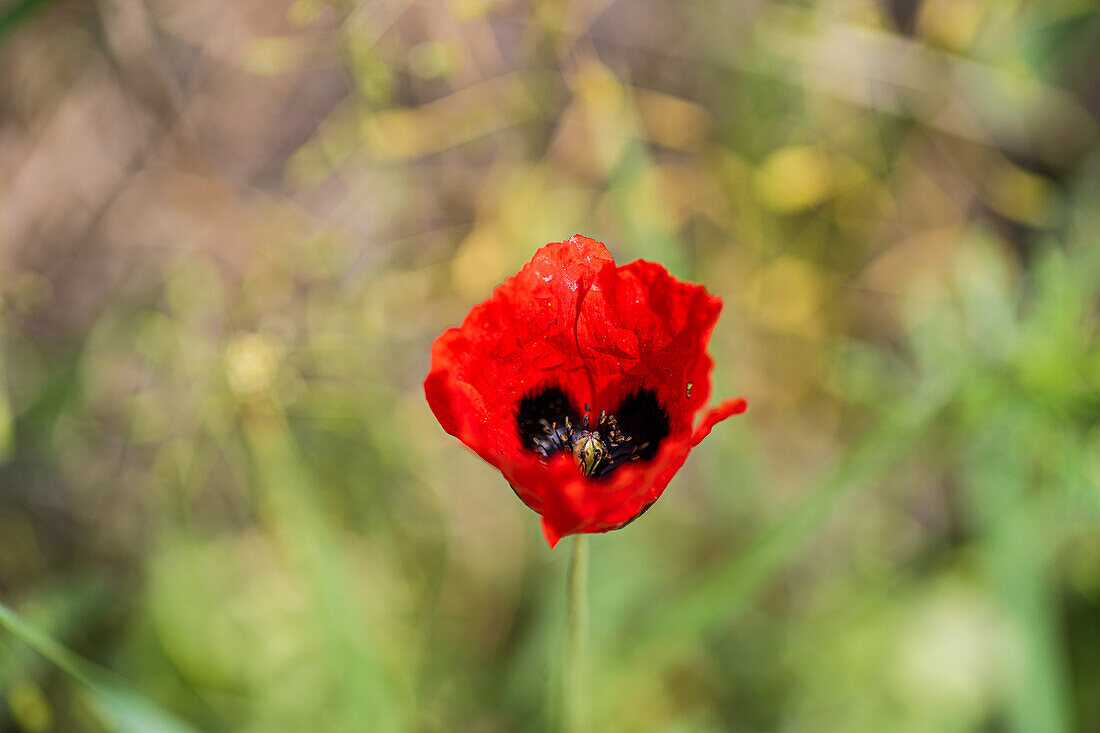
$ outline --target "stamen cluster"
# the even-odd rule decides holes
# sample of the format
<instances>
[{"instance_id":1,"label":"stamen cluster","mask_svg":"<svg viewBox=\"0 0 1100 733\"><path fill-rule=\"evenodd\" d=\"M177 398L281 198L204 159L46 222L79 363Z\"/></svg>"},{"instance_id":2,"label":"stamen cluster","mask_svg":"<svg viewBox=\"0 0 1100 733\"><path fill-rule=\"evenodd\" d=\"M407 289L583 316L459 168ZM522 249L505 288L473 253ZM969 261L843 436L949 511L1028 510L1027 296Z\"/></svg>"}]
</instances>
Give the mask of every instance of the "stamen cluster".
<instances>
[{"instance_id":1,"label":"stamen cluster","mask_svg":"<svg viewBox=\"0 0 1100 733\"><path fill-rule=\"evenodd\" d=\"M641 444L634 443L632 436L625 435L619 430L615 416L602 410L595 430L590 430L590 416L586 413L580 428L574 426L569 416L564 417L562 422L540 419L542 434L533 437L534 451L546 459L558 452L567 450L571 452L578 467L585 476L598 478L604 476L619 465L640 459L639 452L648 447L648 441Z\"/></svg>"}]
</instances>

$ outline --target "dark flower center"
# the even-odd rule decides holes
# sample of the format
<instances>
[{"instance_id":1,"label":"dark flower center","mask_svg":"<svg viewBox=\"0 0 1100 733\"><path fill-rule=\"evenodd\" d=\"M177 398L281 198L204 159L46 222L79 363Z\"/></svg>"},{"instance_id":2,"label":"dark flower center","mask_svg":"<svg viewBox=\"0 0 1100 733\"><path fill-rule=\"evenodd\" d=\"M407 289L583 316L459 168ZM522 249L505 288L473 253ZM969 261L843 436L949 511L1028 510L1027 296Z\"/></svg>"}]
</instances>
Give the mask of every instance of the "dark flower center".
<instances>
[{"instance_id":1,"label":"dark flower center","mask_svg":"<svg viewBox=\"0 0 1100 733\"><path fill-rule=\"evenodd\" d=\"M564 451L569 451L583 474L595 478L602 478L624 463L652 458L656 454L660 441L669 434L669 416L652 390L640 389L626 397L613 415L602 410L594 426L588 413L581 420L567 395L560 388L550 387L521 399L517 415L517 428L522 446L546 458Z\"/></svg>"}]
</instances>

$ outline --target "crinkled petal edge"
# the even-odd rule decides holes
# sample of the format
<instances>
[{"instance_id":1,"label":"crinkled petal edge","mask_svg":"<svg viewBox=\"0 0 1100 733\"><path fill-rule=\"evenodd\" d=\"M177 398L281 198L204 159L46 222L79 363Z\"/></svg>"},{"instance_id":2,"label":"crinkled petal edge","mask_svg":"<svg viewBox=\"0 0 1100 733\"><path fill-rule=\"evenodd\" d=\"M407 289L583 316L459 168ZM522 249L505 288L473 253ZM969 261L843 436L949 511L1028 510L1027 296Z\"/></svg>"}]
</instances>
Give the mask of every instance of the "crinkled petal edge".
<instances>
[{"instance_id":1,"label":"crinkled petal edge","mask_svg":"<svg viewBox=\"0 0 1100 733\"><path fill-rule=\"evenodd\" d=\"M570 485L557 496L560 501L547 504L541 513L542 532L551 550L565 536L584 533L602 533L618 529L632 522L652 505L662 494L667 485L683 465L691 449L707 437L717 423L747 411L748 403L744 397L738 397L723 402L706 412L692 435L670 440L647 466L625 466L608 487L593 487L592 482L579 477L565 482ZM579 499L583 496L592 497L589 491L577 492L575 484L584 485L588 488L598 488L609 499L616 497L606 508L597 509L591 506L580 505ZM647 490L633 492L628 485L641 483ZM627 512L621 511L625 507L631 507Z\"/></svg>"}]
</instances>

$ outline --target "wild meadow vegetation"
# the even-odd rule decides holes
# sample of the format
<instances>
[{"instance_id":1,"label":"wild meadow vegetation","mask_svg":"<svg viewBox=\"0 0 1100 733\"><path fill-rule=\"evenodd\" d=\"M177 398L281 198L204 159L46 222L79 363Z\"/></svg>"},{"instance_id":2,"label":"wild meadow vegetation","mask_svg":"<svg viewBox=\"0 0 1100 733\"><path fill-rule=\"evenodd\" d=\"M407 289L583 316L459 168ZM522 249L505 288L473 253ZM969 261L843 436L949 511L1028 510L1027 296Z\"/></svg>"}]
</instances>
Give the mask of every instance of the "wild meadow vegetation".
<instances>
[{"instance_id":1,"label":"wild meadow vegetation","mask_svg":"<svg viewBox=\"0 0 1100 733\"><path fill-rule=\"evenodd\" d=\"M591 536L589 673L592 731L1062 733L1100 730L1100 10L1081 0L689 0L430 0L6 0L0 17L0 731L154 733L194 731L553 731L559 728L568 539L550 552L531 513L496 472L441 431L422 397L430 343L546 243L580 232L606 242L620 263L642 256L706 287L726 304L713 338L715 398L745 394L750 412L716 428L645 517L619 532Z\"/></svg>"}]
</instances>

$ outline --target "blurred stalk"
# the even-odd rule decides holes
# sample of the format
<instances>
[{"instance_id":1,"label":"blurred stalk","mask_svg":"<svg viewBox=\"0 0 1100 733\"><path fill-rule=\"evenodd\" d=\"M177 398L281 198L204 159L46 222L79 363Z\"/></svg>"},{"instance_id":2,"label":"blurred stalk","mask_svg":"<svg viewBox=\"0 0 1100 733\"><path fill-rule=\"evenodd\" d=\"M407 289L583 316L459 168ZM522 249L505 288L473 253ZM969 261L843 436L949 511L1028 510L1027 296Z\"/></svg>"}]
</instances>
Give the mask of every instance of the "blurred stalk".
<instances>
[{"instance_id":1,"label":"blurred stalk","mask_svg":"<svg viewBox=\"0 0 1100 733\"><path fill-rule=\"evenodd\" d=\"M564 730L568 733L579 733L586 730L587 699L586 670L586 650L588 621L587 578L587 539L585 534L577 534L574 540L567 577L567 640L565 665L563 669L564 719Z\"/></svg>"},{"instance_id":2,"label":"blurred stalk","mask_svg":"<svg viewBox=\"0 0 1100 733\"><path fill-rule=\"evenodd\" d=\"M12 455L14 451L14 416L8 394L5 388L6 382L4 371L4 355L0 351L0 464L6 462ZM0 332L0 337L4 336Z\"/></svg>"},{"instance_id":3,"label":"blurred stalk","mask_svg":"<svg viewBox=\"0 0 1100 733\"><path fill-rule=\"evenodd\" d=\"M0 626L44 658L77 683L81 690L81 698L107 731L114 733L195 733L195 729L174 714L163 708L151 698L131 689L129 685L79 656L47 634L27 622L12 609L0 602Z\"/></svg>"},{"instance_id":4,"label":"blurred stalk","mask_svg":"<svg viewBox=\"0 0 1100 733\"><path fill-rule=\"evenodd\" d=\"M1009 635L1009 652L1001 669L1008 715L1007 729L1020 733L1067 733L1071 728L1071 707L1057 584L1052 578L1053 550L1036 507L1037 498L1050 491L1034 466L1033 448L1047 430L1029 408L1010 404L1013 394L1005 394L995 408L975 415L970 427L972 437L965 468L967 496L982 535L982 551L989 582L1000 606L1000 613Z\"/></svg>"},{"instance_id":5,"label":"blurred stalk","mask_svg":"<svg viewBox=\"0 0 1100 733\"><path fill-rule=\"evenodd\" d=\"M94 688L95 684L85 668L86 663L72 652L49 636L29 624L11 609L0 602L0 628L4 628L21 641L78 683L89 688Z\"/></svg>"}]
</instances>

